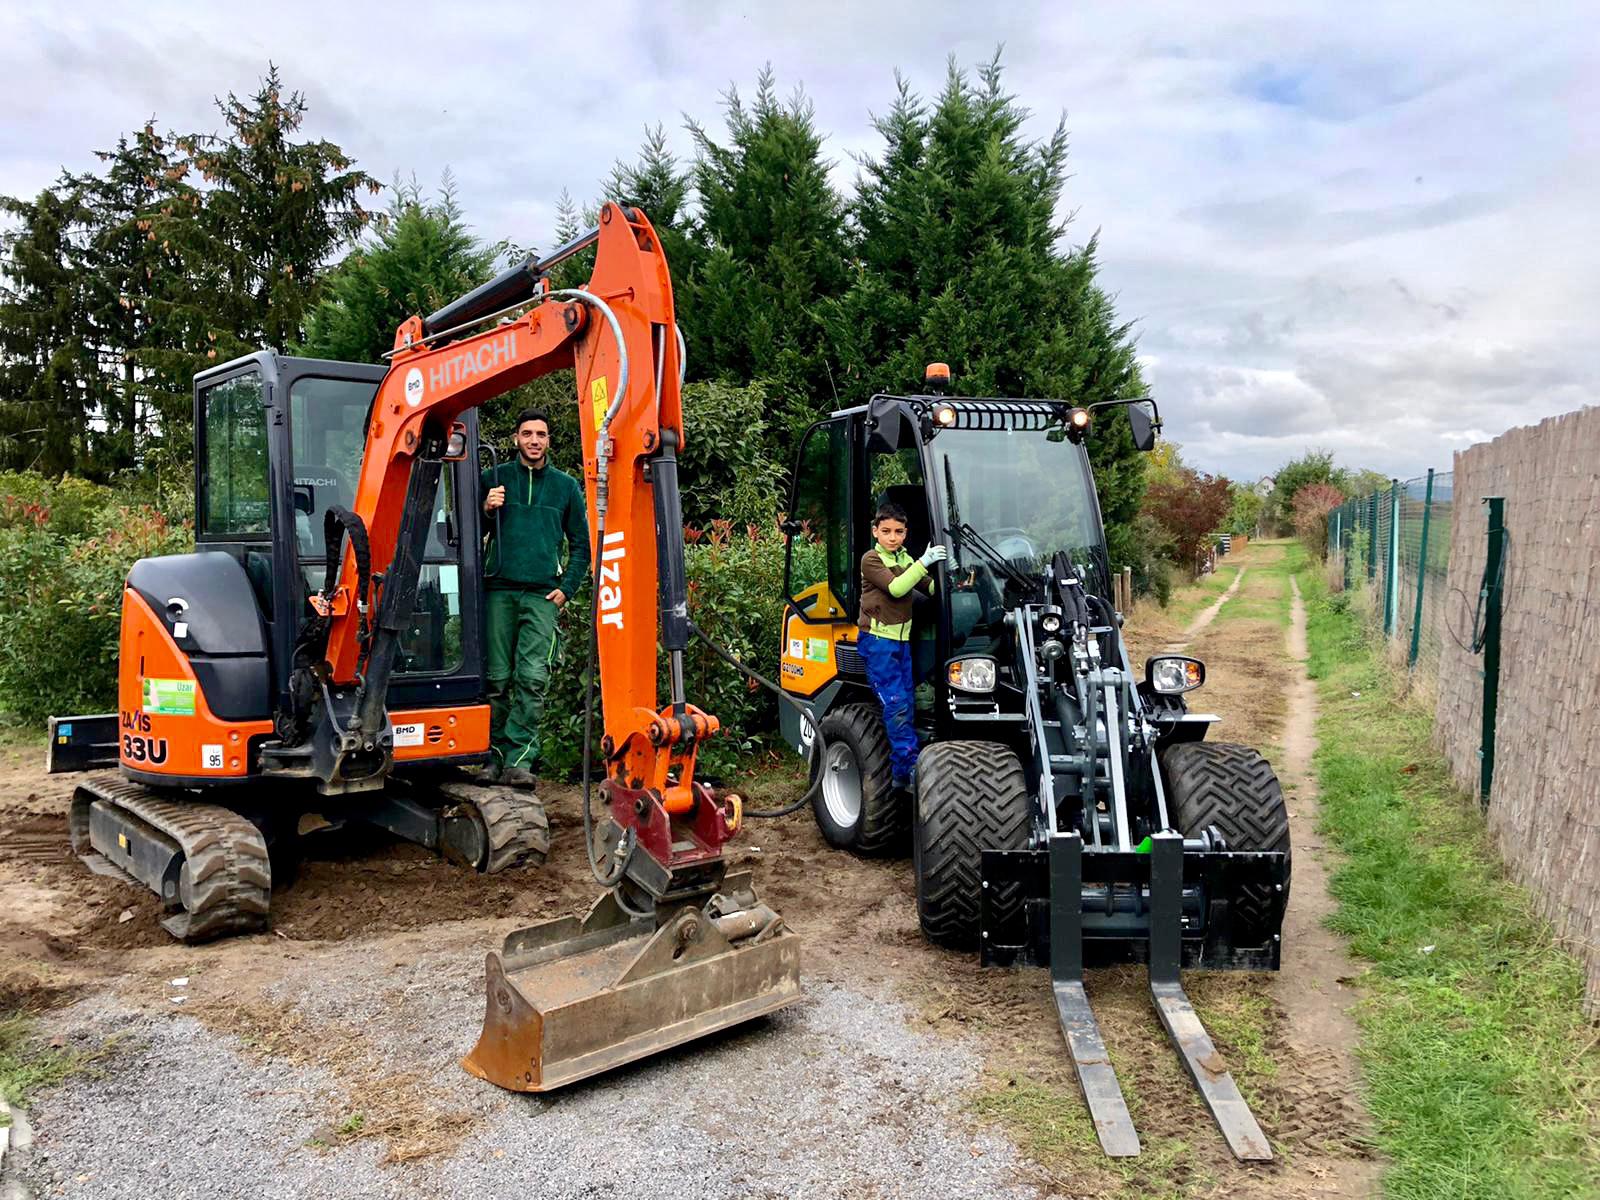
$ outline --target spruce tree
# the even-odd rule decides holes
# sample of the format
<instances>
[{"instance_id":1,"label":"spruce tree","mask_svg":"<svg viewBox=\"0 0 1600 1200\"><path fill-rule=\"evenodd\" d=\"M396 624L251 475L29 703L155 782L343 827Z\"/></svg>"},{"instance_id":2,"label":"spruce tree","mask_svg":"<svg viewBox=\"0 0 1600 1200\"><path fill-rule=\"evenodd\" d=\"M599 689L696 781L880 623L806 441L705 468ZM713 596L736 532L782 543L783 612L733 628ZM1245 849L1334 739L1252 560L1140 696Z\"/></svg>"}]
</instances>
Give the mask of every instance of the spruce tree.
<instances>
[{"instance_id":1,"label":"spruce tree","mask_svg":"<svg viewBox=\"0 0 1600 1200\"><path fill-rule=\"evenodd\" d=\"M852 209L859 264L847 293L822 304L842 399L859 404L875 392L919 391L924 364L937 359L951 364L956 392L967 395L1060 398L1083 404L1137 394L1141 387L1129 325L1118 321L1110 300L1096 284L1095 242L1074 250L1065 246L1065 223L1056 215L1066 177L1068 140L1064 124L1043 142L1028 141L1021 130L1029 114L1004 87L998 55L971 77L951 62L943 91L929 107L897 76L897 98L875 125L886 145L877 157L864 160ZM1122 415L1102 417L1090 443L1114 563L1127 562L1134 553L1132 528L1144 487L1142 463Z\"/></svg>"},{"instance_id":2,"label":"spruce tree","mask_svg":"<svg viewBox=\"0 0 1600 1200\"><path fill-rule=\"evenodd\" d=\"M0 206L10 228L0 232L0 465L8 469L34 468L51 474L82 469L89 456L89 419L101 403L102 385L97 357L85 334L78 274L79 245L88 214L74 188L45 189L32 201L3 197Z\"/></svg>"},{"instance_id":3,"label":"spruce tree","mask_svg":"<svg viewBox=\"0 0 1600 1200\"><path fill-rule=\"evenodd\" d=\"M173 291L171 246L154 229L162 215L190 211L193 189L184 182L185 169L173 154L170 139L157 133L152 119L131 138L120 137L114 150L97 152L103 171L63 178L81 198L86 210L87 235L81 245L75 280L82 296L82 334L92 345L104 387L101 420L106 433L95 464L103 469L128 469L137 464L161 384L139 361L140 354L173 344L173 332L165 327L166 309L161 301Z\"/></svg>"},{"instance_id":4,"label":"spruce tree","mask_svg":"<svg viewBox=\"0 0 1600 1200\"><path fill-rule=\"evenodd\" d=\"M770 67L759 75L754 101L747 107L733 88L725 96L726 145L718 142L699 124L689 122L699 152L692 174L700 205L699 226L705 250L693 273L692 293L697 344L690 344L690 369L698 375L740 383L762 382L778 407L770 427L775 448L790 446L803 427L832 406L833 392L818 305L843 291L850 279L843 201L831 184L812 104L798 89L787 103L779 101Z\"/></svg>"},{"instance_id":5,"label":"spruce tree","mask_svg":"<svg viewBox=\"0 0 1600 1200\"><path fill-rule=\"evenodd\" d=\"M396 328L411 315L431 313L486 281L491 276L497 248L481 244L466 227L455 196L453 179L446 173L437 199L425 200L416 181L396 182L388 211L375 230L327 276L321 300L307 315L305 339L296 352L308 356L355 362L376 362L393 347Z\"/></svg>"},{"instance_id":6,"label":"spruce tree","mask_svg":"<svg viewBox=\"0 0 1600 1200\"><path fill-rule=\"evenodd\" d=\"M363 193L377 194L382 185L355 167L341 148L326 140L295 140L308 108L299 92L286 94L274 65L247 101L231 93L218 103L227 133L178 137L186 179L196 182L187 206L164 207L154 215L153 232L172 256L174 289L162 302L161 319L169 344L140 353L140 361L158 376L170 434L188 440L189 387L196 371L258 348L286 349L300 341L307 315L320 299L323 271L334 254L357 237L373 217L361 204Z\"/></svg>"}]
</instances>

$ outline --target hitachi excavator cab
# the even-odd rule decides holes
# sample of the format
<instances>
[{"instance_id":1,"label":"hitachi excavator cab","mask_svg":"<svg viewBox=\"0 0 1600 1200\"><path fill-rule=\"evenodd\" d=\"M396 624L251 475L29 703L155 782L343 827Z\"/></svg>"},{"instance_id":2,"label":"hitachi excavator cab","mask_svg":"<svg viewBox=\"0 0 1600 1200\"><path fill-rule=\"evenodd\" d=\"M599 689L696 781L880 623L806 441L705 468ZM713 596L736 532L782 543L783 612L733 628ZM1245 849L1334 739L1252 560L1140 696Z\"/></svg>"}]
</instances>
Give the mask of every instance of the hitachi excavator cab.
<instances>
[{"instance_id":1,"label":"hitachi excavator cab","mask_svg":"<svg viewBox=\"0 0 1600 1200\"><path fill-rule=\"evenodd\" d=\"M196 556L166 560L169 586L219 590L237 625L249 626L245 586L260 623L253 653L225 639L210 658L202 646L190 657L208 703L217 716L235 722L269 721L289 680L295 644L311 611L308 600L324 587L326 568L324 513L332 506L354 508L368 417L386 367L279 356L262 351L196 376ZM467 454L442 470L409 629L402 634L399 662L389 687L390 710L417 713L416 720L396 720L395 760L469 765L487 761L487 713L464 712L484 704L482 589L477 462L477 413L466 413ZM222 769L229 774L247 774L248 760ZM191 636L202 627L189 619ZM155 597L162 613L168 598Z\"/></svg>"},{"instance_id":2,"label":"hitachi excavator cab","mask_svg":"<svg viewBox=\"0 0 1600 1200\"><path fill-rule=\"evenodd\" d=\"M136 562L124 587L117 714L52 720L51 771L118 765L122 778L78 787L71 816L74 847L95 865L120 871L158 892L167 907L162 926L181 940L196 941L265 928L272 884L271 844L292 841L304 824L364 820L485 872L542 863L550 841L542 804L533 795L475 785L463 770L489 759L489 722L482 650L483 602L476 468L477 413L467 412L461 457L442 465L412 608L387 690L395 768L374 787L326 800L293 761L274 760L271 749L282 740L297 649L328 571L327 510L353 508L372 404L386 368L258 353L207 370L195 378L195 552ZM232 846L232 853L206 857L207 845Z\"/></svg>"}]
</instances>

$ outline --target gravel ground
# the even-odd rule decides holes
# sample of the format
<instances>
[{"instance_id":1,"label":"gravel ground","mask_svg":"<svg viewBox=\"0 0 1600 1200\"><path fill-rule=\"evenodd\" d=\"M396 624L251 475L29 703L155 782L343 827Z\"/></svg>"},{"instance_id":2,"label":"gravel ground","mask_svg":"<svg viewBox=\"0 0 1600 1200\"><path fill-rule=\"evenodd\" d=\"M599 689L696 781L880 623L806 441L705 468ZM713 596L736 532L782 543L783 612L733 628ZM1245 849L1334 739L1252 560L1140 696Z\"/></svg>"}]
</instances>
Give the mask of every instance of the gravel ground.
<instances>
[{"instance_id":1,"label":"gravel ground","mask_svg":"<svg viewBox=\"0 0 1600 1200\"><path fill-rule=\"evenodd\" d=\"M802 1003L770 1019L690 1046L546 1099L511 1095L467 1077L453 1062L463 1037L442 1036L419 1054L414 1043L396 1057L430 1064L428 1103L473 1114L471 1132L448 1153L408 1163L385 1163L385 1140L365 1137L332 1150L306 1143L328 1131L327 1114L346 1082L319 1068L268 1055L187 1015L152 1015L101 996L83 1001L53 1016L50 1031L90 1045L118 1036L118 1048L97 1073L78 1076L34 1105L35 1141L30 1150L7 1157L6 1174L41 1196L126 1197L387 1197L521 1194L543 1198L615 1195L636 1198L864 1196L950 1198L1039 1195L1021 1182L1024 1165L1011 1143L972 1125L958 1109L980 1070L979 1055L954 1040L911 1032L900 1007L838 986L811 987ZM462 1031L461 1023L444 1018L434 1028ZM373 1035L390 1032L379 1015Z\"/></svg>"}]
</instances>

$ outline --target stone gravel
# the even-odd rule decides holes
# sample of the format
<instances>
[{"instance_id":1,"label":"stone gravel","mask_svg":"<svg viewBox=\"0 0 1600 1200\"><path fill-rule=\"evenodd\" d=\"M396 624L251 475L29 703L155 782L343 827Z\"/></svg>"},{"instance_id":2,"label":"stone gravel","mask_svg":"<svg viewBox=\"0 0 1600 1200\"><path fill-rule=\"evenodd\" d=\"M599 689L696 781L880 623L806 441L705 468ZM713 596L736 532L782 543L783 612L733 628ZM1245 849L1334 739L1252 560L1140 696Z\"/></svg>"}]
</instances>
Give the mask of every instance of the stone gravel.
<instances>
[{"instance_id":1,"label":"stone gravel","mask_svg":"<svg viewBox=\"0 0 1600 1200\"><path fill-rule=\"evenodd\" d=\"M405 1164L385 1164L382 1139L364 1138L330 1150L306 1144L338 1106L341 1087L327 1071L264 1057L185 1015L147 1015L102 995L54 1014L49 1031L91 1046L118 1035L118 1048L97 1073L78 1076L35 1102L33 1146L6 1159L5 1175L42 1197L379 1197L507 1195L691 1200L697 1197L1034 1197L1040 1193L1022 1181L1026 1165L1010 1142L972 1123L960 1109L978 1076L981 1058L958 1040L910 1030L901 1006L833 985L817 985L787 1011L545 1098L508 1094L468 1077L454 1062L475 1036L480 997L469 1021L435 1012L432 1029L453 1031L398 1057L425 1061L443 1103L477 1115L469 1135L448 1153ZM469 998L450 987L447 1009L465 1008ZM373 1036L393 1035L380 1018Z\"/></svg>"}]
</instances>

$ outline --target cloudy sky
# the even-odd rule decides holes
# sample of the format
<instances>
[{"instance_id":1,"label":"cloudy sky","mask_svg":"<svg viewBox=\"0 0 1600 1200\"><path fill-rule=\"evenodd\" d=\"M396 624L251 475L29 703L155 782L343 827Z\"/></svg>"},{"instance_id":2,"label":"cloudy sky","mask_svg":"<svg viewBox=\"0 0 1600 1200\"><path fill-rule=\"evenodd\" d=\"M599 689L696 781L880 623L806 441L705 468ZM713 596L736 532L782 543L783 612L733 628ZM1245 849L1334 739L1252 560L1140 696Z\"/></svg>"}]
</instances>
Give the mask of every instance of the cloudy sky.
<instances>
[{"instance_id":1,"label":"cloudy sky","mask_svg":"<svg viewBox=\"0 0 1600 1200\"><path fill-rule=\"evenodd\" d=\"M481 236L548 245L561 188L589 200L614 159L634 156L645 125L663 121L686 158L685 112L716 128L720 93L732 82L747 91L764 62L813 98L842 189L854 181L853 156L877 149L869 115L888 106L896 67L925 95L938 91L949 55L974 65L1003 44L1009 85L1032 110L1039 138L1065 113L1072 138L1072 239L1101 233L1102 277L1136 327L1148 375L1173 437L1197 467L1248 479L1311 447L1332 449L1342 463L1406 477L1449 462L1452 449L1593 401L1600 356L1600 5L1096 4L809 3L780 5L614 1L606 5L288 2L240 7L212 3L11 3L0 12L0 194L30 194L153 114L163 128L213 129L215 94L249 91L269 58L311 102L311 132L334 139L380 179L414 172L426 185L452 169L469 219Z\"/></svg>"}]
</instances>

